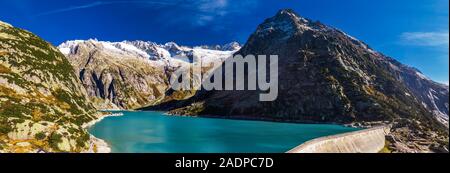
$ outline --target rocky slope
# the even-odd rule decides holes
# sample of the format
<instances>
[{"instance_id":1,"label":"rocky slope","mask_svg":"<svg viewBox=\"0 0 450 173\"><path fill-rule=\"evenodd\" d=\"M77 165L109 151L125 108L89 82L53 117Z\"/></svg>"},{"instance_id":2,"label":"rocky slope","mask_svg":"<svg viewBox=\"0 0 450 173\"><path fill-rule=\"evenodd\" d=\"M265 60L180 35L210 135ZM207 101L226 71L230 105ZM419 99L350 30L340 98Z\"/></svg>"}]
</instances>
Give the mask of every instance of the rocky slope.
<instances>
[{"instance_id":1,"label":"rocky slope","mask_svg":"<svg viewBox=\"0 0 450 173\"><path fill-rule=\"evenodd\" d=\"M281 10L277 15L264 21L250 37L247 43L235 54L248 55L279 55L279 92L278 99L272 102L258 102L260 91L201 91L195 96L185 101L168 102L148 109L155 110L169 110L174 114L197 115L211 115L232 118L266 119L280 121L313 122L352 124L370 126L381 124L393 124L390 149L395 152L433 152L448 151L448 115L449 111L448 100L449 87L432 81L426 78L416 69L403 65L395 60L371 49L368 45L350 36L339 30L311 20L301 17L291 10Z\"/></svg>"},{"instance_id":2,"label":"rocky slope","mask_svg":"<svg viewBox=\"0 0 450 173\"><path fill-rule=\"evenodd\" d=\"M174 100L184 99L193 95L195 92L191 91L181 92L170 92L169 87L169 78L172 72L181 67L190 65L195 57L200 57L204 62L218 61L220 62L229 57L241 47L236 43L232 43L222 46L205 46L192 48L184 46L180 46L172 42L161 45L152 42L136 41L110 42L91 40L68 41L60 45L59 48L67 57L76 70L77 74L97 108L102 109L134 109L155 104L163 100Z\"/></svg>"},{"instance_id":3,"label":"rocky slope","mask_svg":"<svg viewBox=\"0 0 450 173\"><path fill-rule=\"evenodd\" d=\"M91 103L87 101L87 94L74 72L73 68L65 57L53 46L30 32L17 28L0 21L0 152L35 152L39 151L56 152L79 152L89 150L90 146L90 135L81 126L85 123L95 119L98 114Z\"/></svg>"}]
</instances>

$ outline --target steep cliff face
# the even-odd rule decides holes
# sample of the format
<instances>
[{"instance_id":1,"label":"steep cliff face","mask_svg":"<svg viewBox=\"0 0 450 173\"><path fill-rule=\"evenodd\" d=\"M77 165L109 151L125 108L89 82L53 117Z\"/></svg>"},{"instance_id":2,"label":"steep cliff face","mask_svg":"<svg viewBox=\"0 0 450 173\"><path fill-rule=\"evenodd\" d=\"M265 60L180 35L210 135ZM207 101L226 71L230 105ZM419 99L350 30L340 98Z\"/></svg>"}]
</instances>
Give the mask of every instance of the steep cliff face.
<instances>
[{"instance_id":1,"label":"steep cliff face","mask_svg":"<svg viewBox=\"0 0 450 173\"><path fill-rule=\"evenodd\" d=\"M91 40L77 43L70 53L67 57L73 66L89 95L97 104L100 109L111 109L122 108L129 109L136 108L149 103L162 97L167 87L166 80L166 75L163 70L148 62L143 58L135 58L140 54L121 54L111 51L105 48L106 44ZM110 105L98 105L109 101Z\"/></svg>"},{"instance_id":2,"label":"steep cliff face","mask_svg":"<svg viewBox=\"0 0 450 173\"><path fill-rule=\"evenodd\" d=\"M401 70L396 72L398 79L402 81L411 92L411 93L415 98L419 102L428 110L432 112L435 117L442 123L448 127L449 121L449 86L435 82L426 77L417 70L413 68L404 66L399 64Z\"/></svg>"},{"instance_id":3,"label":"steep cliff face","mask_svg":"<svg viewBox=\"0 0 450 173\"><path fill-rule=\"evenodd\" d=\"M228 50L216 50L200 47L196 47L192 48L184 46L180 46L175 43L169 43L161 45L151 42L138 41L108 42L93 40L79 41L69 41L59 46L59 48L67 57L74 67L77 74L97 108L102 109L135 109L155 104L163 100L185 99L196 93L190 91L182 92L170 92L169 85L169 79L172 72L181 67L190 66L194 56L201 58L205 61L222 61L230 56L240 47L236 44L232 44L220 47Z\"/></svg>"},{"instance_id":4,"label":"steep cliff face","mask_svg":"<svg viewBox=\"0 0 450 173\"><path fill-rule=\"evenodd\" d=\"M0 21L0 152L35 152L40 149L47 151L55 151L78 152L89 148L89 134L81 126L95 118L96 111L91 103L87 99L86 92L79 82L70 63L58 49L30 32L16 28Z\"/></svg>"},{"instance_id":5,"label":"steep cliff face","mask_svg":"<svg viewBox=\"0 0 450 173\"><path fill-rule=\"evenodd\" d=\"M405 127L410 133L406 139L396 140L401 142L412 141L416 138L424 138L434 144L425 144L430 145L448 146L448 86L441 85L423 77L419 71L401 64L395 60L373 50L369 46L337 29L301 17L291 10L282 10L275 16L264 21L237 54L244 55L279 55L279 94L277 100L270 102L258 102L260 91L222 91L200 92L195 97L183 102L170 102L149 109L158 109L169 110L175 114L200 115L215 115L227 117L239 117L285 121L349 123L360 122L378 122L382 124L393 123L397 125L392 131ZM434 136L429 138L424 136Z\"/></svg>"}]
</instances>

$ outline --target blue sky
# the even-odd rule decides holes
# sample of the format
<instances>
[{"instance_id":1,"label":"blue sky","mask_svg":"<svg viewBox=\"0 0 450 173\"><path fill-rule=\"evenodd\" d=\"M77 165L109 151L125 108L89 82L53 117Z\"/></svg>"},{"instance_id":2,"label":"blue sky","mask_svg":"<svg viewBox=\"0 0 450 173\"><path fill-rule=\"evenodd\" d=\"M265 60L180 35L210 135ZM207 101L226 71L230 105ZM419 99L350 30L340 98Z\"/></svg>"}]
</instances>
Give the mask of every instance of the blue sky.
<instances>
[{"instance_id":1,"label":"blue sky","mask_svg":"<svg viewBox=\"0 0 450 173\"><path fill-rule=\"evenodd\" d=\"M444 83L449 83L449 0L443 0L308 0L160 0L78 0L74 1L54 0L0 0L0 20L31 31L56 45L66 40L96 38L100 40L114 41L131 40L146 40L161 43L172 41L185 45L221 44L233 41L244 43L249 36L264 19L273 16L280 8L291 8L297 11L300 15L338 28L367 43L373 48L406 64L417 68L432 79Z\"/></svg>"}]
</instances>

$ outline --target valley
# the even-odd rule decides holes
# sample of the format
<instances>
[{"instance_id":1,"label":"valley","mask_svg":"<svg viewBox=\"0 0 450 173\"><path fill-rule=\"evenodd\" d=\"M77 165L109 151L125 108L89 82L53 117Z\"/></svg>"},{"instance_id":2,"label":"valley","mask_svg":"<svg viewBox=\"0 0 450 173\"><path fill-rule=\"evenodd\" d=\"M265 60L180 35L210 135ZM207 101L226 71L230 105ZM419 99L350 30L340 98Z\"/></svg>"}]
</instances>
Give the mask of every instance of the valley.
<instances>
[{"instance_id":1,"label":"valley","mask_svg":"<svg viewBox=\"0 0 450 173\"><path fill-rule=\"evenodd\" d=\"M172 42L161 44L148 41L126 41L118 42L100 41L96 39L67 41L56 47L28 31L0 22L0 152L98 152L98 142L105 142L90 135L84 126L110 114L99 110L125 110L162 111L176 116L213 117L223 119L246 119L285 122L331 124L347 125L356 128L368 128L387 124L392 129L386 137L388 151L404 153L431 152L448 152L449 104L449 86L432 81L415 68L404 64L373 49L368 45L336 28L302 17L292 10L285 8L259 25L243 46L235 42L224 45L206 46L182 46ZM170 84L170 77L178 69L192 66L194 56L206 62L222 63L235 55L279 55L279 97L271 102L258 102L261 91L219 90L172 90ZM302 132L294 127L273 136ZM222 69L204 68L201 73ZM139 150L124 150L124 152L139 152ZM160 116L164 119L172 116ZM191 77L193 83L202 81L196 81Z\"/></svg>"}]
</instances>

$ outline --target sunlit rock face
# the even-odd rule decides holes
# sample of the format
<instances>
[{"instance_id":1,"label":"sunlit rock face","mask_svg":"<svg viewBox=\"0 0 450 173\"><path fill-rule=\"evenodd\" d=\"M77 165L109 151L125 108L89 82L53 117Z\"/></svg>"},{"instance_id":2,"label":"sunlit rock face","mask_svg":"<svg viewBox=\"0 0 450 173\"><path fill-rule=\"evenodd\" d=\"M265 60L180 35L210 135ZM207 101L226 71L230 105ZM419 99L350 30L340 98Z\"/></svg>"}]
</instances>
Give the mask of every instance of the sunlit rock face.
<instances>
[{"instance_id":1,"label":"sunlit rock face","mask_svg":"<svg viewBox=\"0 0 450 173\"><path fill-rule=\"evenodd\" d=\"M156 104L163 100L173 97L180 99L184 99L192 96L195 91L171 93L167 94L170 89L169 82L171 73L178 68L191 65L193 58L198 56L204 62L222 61L230 56L240 48L239 43L232 43L221 46L203 46L193 47L181 46L172 42L161 45L152 42L138 41L110 42L94 40L82 40L68 41L62 44L58 47L67 57L76 70L77 74L92 100L99 109L134 109Z\"/></svg>"},{"instance_id":2,"label":"sunlit rock face","mask_svg":"<svg viewBox=\"0 0 450 173\"><path fill-rule=\"evenodd\" d=\"M58 49L30 32L16 28L0 21L0 152L36 152L40 150L52 152L78 152L89 149L90 135L80 126L96 118L97 114L95 108L88 100L86 91L80 82L68 60Z\"/></svg>"}]
</instances>

